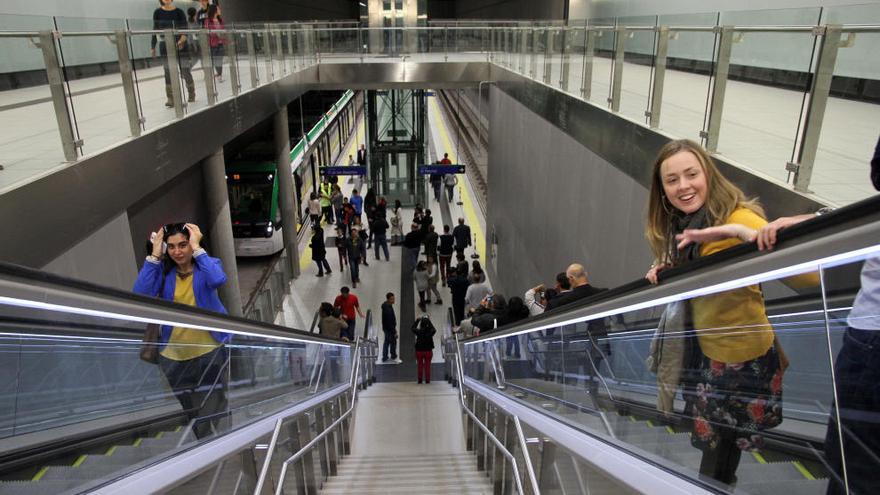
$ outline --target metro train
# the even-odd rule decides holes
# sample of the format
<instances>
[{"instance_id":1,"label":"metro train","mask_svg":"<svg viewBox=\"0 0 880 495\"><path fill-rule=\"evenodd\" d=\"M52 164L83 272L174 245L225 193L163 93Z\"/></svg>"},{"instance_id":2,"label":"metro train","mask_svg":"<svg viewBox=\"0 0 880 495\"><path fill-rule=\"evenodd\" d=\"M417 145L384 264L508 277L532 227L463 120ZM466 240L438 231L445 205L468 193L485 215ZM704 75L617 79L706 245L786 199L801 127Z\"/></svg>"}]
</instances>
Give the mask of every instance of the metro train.
<instances>
[{"instance_id":1,"label":"metro train","mask_svg":"<svg viewBox=\"0 0 880 495\"><path fill-rule=\"evenodd\" d=\"M272 141L257 141L248 146L233 159L227 161L226 174L236 256L241 257L269 256L283 250L281 211L279 205L279 185ZM318 183L318 160L329 159L329 130L336 119L347 107L355 93L349 89L341 97L308 132L306 138L301 139L291 148L290 161L299 193L303 199ZM318 148L319 152L311 152L313 148Z\"/></svg>"}]
</instances>

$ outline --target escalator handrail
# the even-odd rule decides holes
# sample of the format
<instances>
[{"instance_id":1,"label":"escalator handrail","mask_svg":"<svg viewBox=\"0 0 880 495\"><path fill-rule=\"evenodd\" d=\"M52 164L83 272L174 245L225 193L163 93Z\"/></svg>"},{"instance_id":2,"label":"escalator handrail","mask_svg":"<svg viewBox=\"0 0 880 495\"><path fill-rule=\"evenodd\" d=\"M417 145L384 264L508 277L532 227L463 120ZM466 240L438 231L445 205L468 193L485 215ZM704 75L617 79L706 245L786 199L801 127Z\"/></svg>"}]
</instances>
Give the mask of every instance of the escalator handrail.
<instances>
[{"instance_id":1,"label":"escalator handrail","mask_svg":"<svg viewBox=\"0 0 880 495\"><path fill-rule=\"evenodd\" d=\"M880 235L880 194L781 231L778 236L777 246L773 251L759 252L755 243L745 243L694 261L682 266L664 270L660 275L661 283L655 286L643 278L600 293L592 297L501 327L496 331L471 337L463 342L467 344L500 338L525 331L556 327L562 325L625 312L634 306L648 307L650 302L670 299L714 285L772 272L803 263L810 263L833 256L875 246Z\"/></svg>"},{"instance_id":2,"label":"escalator handrail","mask_svg":"<svg viewBox=\"0 0 880 495\"><path fill-rule=\"evenodd\" d=\"M111 318L124 321L128 324L154 323L204 329L250 336L300 342L350 346L351 344L290 328L219 313L196 307L76 280L0 261L0 303L56 312L63 312ZM142 336L142 328L131 328L132 335Z\"/></svg>"}]
</instances>

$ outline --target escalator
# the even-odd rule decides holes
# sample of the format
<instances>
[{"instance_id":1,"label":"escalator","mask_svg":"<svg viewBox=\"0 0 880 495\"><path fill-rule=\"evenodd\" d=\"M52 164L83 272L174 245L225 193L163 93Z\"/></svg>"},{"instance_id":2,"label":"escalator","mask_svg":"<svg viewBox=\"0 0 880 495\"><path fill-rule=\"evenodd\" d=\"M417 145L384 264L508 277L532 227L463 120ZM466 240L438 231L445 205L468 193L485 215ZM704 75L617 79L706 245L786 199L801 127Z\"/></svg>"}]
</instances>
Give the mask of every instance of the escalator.
<instances>
[{"instance_id":1,"label":"escalator","mask_svg":"<svg viewBox=\"0 0 880 495\"><path fill-rule=\"evenodd\" d=\"M759 254L753 246L743 246L669 273L657 287L640 280L590 299L458 343L466 389L478 383L540 415L544 415L627 453L635 459L692 481L710 491L777 495L782 491L817 495L844 483L840 469L834 469L829 459L840 456L840 445L824 443L829 428L848 434L834 419L835 393L845 378L831 375L848 323L847 317L860 286L860 273L864 261L880 254L876 240L880 231L880 200L872 199L835 212L835 217L805 224L786 233L777 250ZM646 362L653 339L681 339L694 332L687 327L656 335L660 317L669 303L714 297L757 284L762 292L768 317L777 339L775 346L784 350L790 365L782 376L782 422L750 438L756 445L742 451L732 484L726 485L700 473L704 452L692 445L693 423L690 404L702 397L693 386L678 387L669 414L657 410L659 387ZM578 455L570 455L564 463L554 463L557 489L567 484L577 491L583 476L575 473ZM765 399L733 388L722 391L747 407L752 419L764 414ZM705 389L705 398L717 397L715 390ZM521 356L504 355L521 346ZM732 329L699 330L732 334ZM873 460L859 459L860 463L877 461L876 451Z\"/></svg>"}]
</instances>

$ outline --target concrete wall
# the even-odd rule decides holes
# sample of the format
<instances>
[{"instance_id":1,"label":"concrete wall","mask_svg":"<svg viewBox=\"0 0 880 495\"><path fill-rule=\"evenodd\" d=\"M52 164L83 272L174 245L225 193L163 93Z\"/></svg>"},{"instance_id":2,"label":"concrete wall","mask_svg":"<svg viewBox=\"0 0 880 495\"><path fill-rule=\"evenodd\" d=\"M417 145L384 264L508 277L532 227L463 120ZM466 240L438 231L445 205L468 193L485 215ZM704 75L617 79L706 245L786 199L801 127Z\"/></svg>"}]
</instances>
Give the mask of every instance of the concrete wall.
<instances>
[{"instance_id":1,"label":"concrete wall","mask_svg":"<svg viewBox=\"0 0 880 495\"><path fill-rule=\"evenodd\" d=\"M47 272L109 287L130 290L137 275L137 267L135 260L143 249L134 249L128 214L123 212L116 217L76 244L42 268Z\"/></svg>"},{"instance_id":2,"label":"concrete wall","mask_svg":"<svg viewBox=\"0 0 880 495\"><path fill-rule=\"evenodd\" d=\"M643 234L651 166L659 149L669 141L669 137L598 107L501 68L493 68L491 76L498 83L492 86L490 99L487 235L491 239L494 231L497 242L497 258L490 247L486 265L497 290L506 295L519 294L539 283L551 283L554 276L572 262L585 263L594 286L615 287L642 277L653 260ZM760 198L769 218L815 211L823 205L790 189L784 184L761 178L717 156L715 162L723 174L743 189L747 196ZM508 268L499 274L495 266Z\"/></svg>"},{"instance_id":3,"label":"concrete wall","mask_svg":"<svg viewBox=\"0 0 880 495\"><path fill-rule=\"evenodd\" d=\"M359 5L357 1L351 0L323 0L319 1L309 0L223 0L221 3L225 20L235 22L306 20L357 20L359 16Z\"/></svg>"},{"instance_id":4,"label":"concrete wall","mask_svg":"<svg viewBox=\"0 0 880 495\"><path fill-rule=\"evenodd\" d=\"M567 0L544 0L538 1L530 0L457 0L455 8L455 17L459 19L541 19L548 20L553 19L557 20L563 18Z\"/></svg>"},{"instance_id":5,"label":"concrete wall","mask_svg":"<svg viewBox=\"0 0 880 495\"><path fill-rule=\"evenodd\" d=\"M633 16L646 16L670 14L685 14L709 12L763 10L770 8L777 9L807 9L825 7L830 13L835 11L842 12L848 10L847 6L861 4L879 6L880 1L876 0L776 0L770 3L760 0L741 0L737 2L732 2L728 0L675 0L660 2L653 0L570 0L572 5L572 12L571 19L596 17L594 18ZM580 17L575 17L575 4L585 2L590 3L584 10L587 15ZM865 22L875 22L875 20L864 19ZM576 8L579 12L582 7Z\"/></svg>"},{"instance_id":6,"label":"concrete wall","mask_svg":"<svg viewBox=\"0 0 880 495\"><path fill-rule=\"evenodd\" d=\"M645 187L548 121L528 109L508 94L492 87L490 101L490 141L488 231L495 232L498 240L497 261L491 265L516 268L502 274L491 274L495 290L508 296L518 295L539 283L552 285L554 276L573 262L583 263L588 269L592 284L611 288L643 276L652 259L642 233L647 192Z\"/></svg>"}]
</instances>

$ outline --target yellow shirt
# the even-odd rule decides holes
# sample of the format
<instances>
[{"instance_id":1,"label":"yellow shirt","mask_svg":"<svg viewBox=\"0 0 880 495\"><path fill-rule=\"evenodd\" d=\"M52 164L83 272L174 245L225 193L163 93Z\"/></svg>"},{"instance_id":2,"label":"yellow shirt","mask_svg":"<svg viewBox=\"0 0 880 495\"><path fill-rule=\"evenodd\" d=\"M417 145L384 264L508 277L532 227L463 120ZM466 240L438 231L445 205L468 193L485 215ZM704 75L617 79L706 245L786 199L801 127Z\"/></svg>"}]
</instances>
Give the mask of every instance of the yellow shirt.
<instances>
[{"instance_id":1,"label":"yellow shirt","mask_svg":"<svg viewBox=\"0 0 880 495\"><path fill-rule=\"evenodd\" d=\"M773 344L774 332L767 318L762 294L759 285L749 286L693 299L691 303L694 324L703 354L714 360L726 363L738 363L754 359L765 354ZM757 230L768 222L747 208L737 208L723 224L735 223ZM737 238L731 238L703 244L700 249L700 256L707 256L732 247L743 242Z\"/></svg>"},{"instance_id":2,"label":"yellow shirt","mask_svg":"<svg viewBox=\"0 0 880 495\"><path fill-rule=\"evenodd\" d=\"M177 361L183 361L193 359L213 351L219 344L208 331L179 327L174 327L167 344L160 354L166 358ZM178 273L176 280L174 302L193 306L197 306L193 290L193 275L183 278Z\"/></svg>"}]
</instances>

